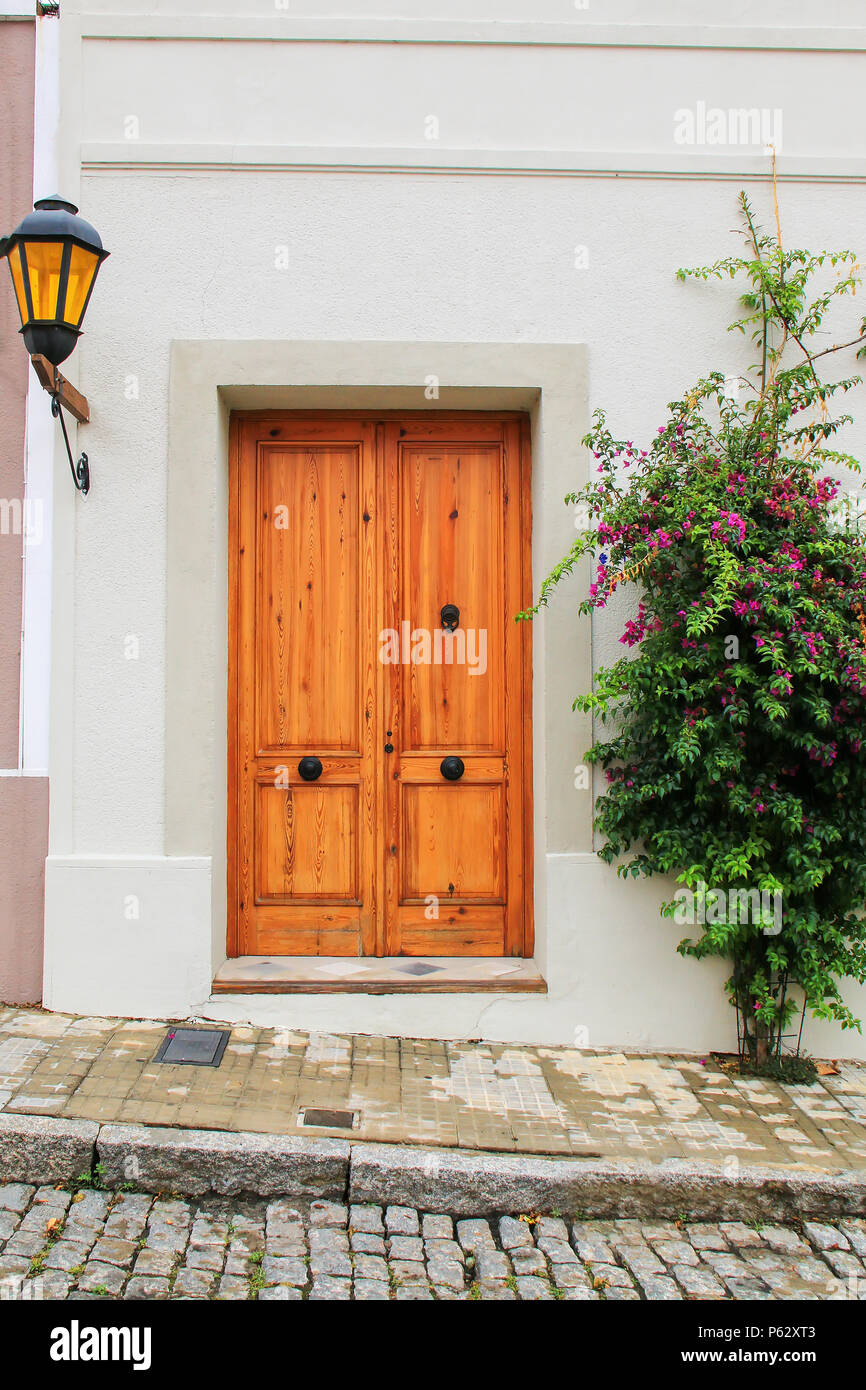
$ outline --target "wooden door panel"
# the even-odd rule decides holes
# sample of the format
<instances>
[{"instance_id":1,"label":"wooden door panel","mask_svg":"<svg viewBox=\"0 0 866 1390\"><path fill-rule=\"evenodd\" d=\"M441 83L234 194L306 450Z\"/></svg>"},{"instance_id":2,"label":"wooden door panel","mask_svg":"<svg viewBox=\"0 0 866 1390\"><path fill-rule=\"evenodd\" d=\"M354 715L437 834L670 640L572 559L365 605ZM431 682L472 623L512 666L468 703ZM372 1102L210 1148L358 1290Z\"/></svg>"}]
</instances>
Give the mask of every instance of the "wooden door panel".
<instances>
[{"instance_id":1,"label":"wooden door panel","mask_svg":"<svg viewBox=\"0 0 866 1390\"><path fill-rule=\"evenodd\" d=\"M408 905L401 909L401 954L408 956L486 956L501 957L505 955L504 910L500 907L455 907L440 901L437 917L429 916L430 908Z\"/></svg>"},{"instance_id":2,"label":"wooden door panel","mask_svg":"<svg viewBox=\"0 0 866 1390\"><path fill-rule=\"evenodd\" d=\"M358 957L358 909L321 906L289 909L269 908L257 924L254 950L243 954L275 956L283 955L296 956L310 955Z\"/></svg>"},{"instance_id":3,"label":"wooden door panel","mask_svg":"<svg viewBox=\"0 0 866 1390\"><path fill-rule=\"evenodd\" d=\"M403 540L401 624L408 624L411 662L404 687L403 750L461 746L467 752L503 748L501 687L503 676L502 534L502 447L448 443L440 444L401 444L399 464ZM453 634L442 630L440 612L447 602L456 602L460 610L459 626Z\"/></svg>"},{"instance_id":4,"label":"wooden door panel","mask_svg":"<svg viewBox=\"0 0 866 1390\"><path fill-rule=\"evenodd\" d=\"M372 738L375 709L376 552L370 529L375 491L372 427L357 420L330 423L251 417L233 422L236 472L232 491L234 560L229 579L237 644L230 679L236 718L233 778L238 817L229 821L229 865L235 911L234 948L238 954L350 954L375 950L376 774ZM306 782L299 772L300 760L314 756L322 764L319 779Z\"/></svg>"},{"instance_id":5,"label":"wooden door panel","mask_svg":"<svg viewBox=\"0 0 866 1390\"><path fill-rule=\"evenodd\" d=\"M386 621L395 639L386 670L386 724L392 731L398 765L386 779L385 954L522 954L529 938L527 725L529 716L529 626L514 624L515 613L528 604L526 438L517 422L465 418L385 426L385 491L395 514L385 539ZM440 764L449 755L459 756L466 768L458 781L445 780ZM443 634L441 611L446 603L459 608L459 624L454 634Z\"/></svg>"},{"instance_id":6,"label":"wooden door panel","mask_svg":"<svg viewBox=\"0 0 866 1390\"><path fill-rule=\"evenodd\" d=\"M422 754L401 759L400 779L404 786L419 782L441 784L441 764L443 755L441 751L434 754ZM461 781L465 786L475 782L500 782L504 775L504 760L502 756L468 755L463 759L466 770Z\"/></svg>"},{"instance_id":7,"label":"wooden door panel","mask_svg":"<svg viewBox=\"0 0 866 1390\"><path fill-rule=\"evenodd\" d=\"M256 609L257 682L256 687L258 751L284 747L359 751L359 505L359 462L357 446L265 446L260 449L258 472L260 583Z\"/></svg>"},{"instance_id":8,"label":"wooden door panel","mask_svg":"<svg viewBox=\"0 0 866 1390\"><path fill-rule=\"evenodd\" d=\"M503 785L470 785L442 782L432 785L405 785L402 798L403 847L402 859L403 873L401 901L421 900L433 895L452 904L463 902L504 902L505 882L504 844L505 836Z\"/></svg>"},{"instance_id":9,"label":"wooden door panel","mask_svg":"<svg viewBox=\"0 0 866 1390\"><path fill-rule=\"evenodd\" d=\"M323 900L359 903L358 828L359 820L358 787L316 783L285 788L259 784L255 836L259 857L255 904L298 901L312 904Z\"/></svg>"}]
</instances>

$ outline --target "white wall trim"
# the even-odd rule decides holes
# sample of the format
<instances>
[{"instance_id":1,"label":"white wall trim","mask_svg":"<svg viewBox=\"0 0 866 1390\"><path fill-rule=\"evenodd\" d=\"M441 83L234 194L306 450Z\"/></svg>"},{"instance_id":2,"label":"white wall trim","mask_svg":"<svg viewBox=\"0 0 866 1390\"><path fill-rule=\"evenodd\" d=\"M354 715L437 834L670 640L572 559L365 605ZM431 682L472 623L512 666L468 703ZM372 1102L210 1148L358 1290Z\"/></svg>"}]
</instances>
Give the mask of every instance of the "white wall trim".
<instances>
[{"instance_id":1,"label":"white wall trim","mask_svg":"<svg viewBox=\"0 0 866 1390\"><path fill-rule=\"evenodd\" d=\"M567 150L494 150L475 148L394 147L262 146L243 145L135 144L121 141L82 144L82 170L87 173L116 172L303 172L472 175L570 177L635 177L661 179L736 180L773 178L767 154L715 153L711 147L691 153L672 145L670 155L642 152ZM866 179L866 159L835 158L819 154L804 156L779 156L777 174L780 181L863 183Z\"/></svg>"},{"instance_id":2,"label":"white wall trim","mask_svg":"<svg viewBox=\"0 0 866 1390\"><path fill-rule=\"evenodd\" d=\"M49 855L52 868L89 870L96 869L145 870L155 869L162 870L168 867L171 871L189 869L207 871L210 867L210 859L202 856L179 856L169 859L160 855L101 855L84 854L80 855Z\"/></svg>"},{"instance_id":3,"label":"white wall trim","mask_svg":"<svg viewBox=\"0 0 866 1390\"><path fill-rule=\"evenodd\" d=\"M189 857L170 860L156 855L50 856L46 860L46 900L43 1002L48 1009L139 1017L184 1017L192 1000L208 995L211 979L209 955L201 944L209 929L211 876L209 860Z\"/></svg>"},{"instance_id":4,"label":"white wall trim","mask_svg":"<svg viewBox=\"0 0 866 1390\"><path fill-rule=\"evenodd\" d=\"M28 506L40 508L40 544L25 544L23 564L22 623L19 712L19 764L22 770L40 770L33 775L44 775L49 762L54 454L56 428L47 396L31 370L27 398L25 462L25 496ZM36 24L35 111L34 130L34 197L44 196L58 189L58 137L60 117L59 27L55 19L40 19Z\"/></svg>"},{"instance_id":5,"label":"white wall trim","mask_svg":"<svg viewBox=\"0 0 866 1390\"><path fill-rule=\"evenodd\" d=\"M243 40L256 42L407 44L498 46L621 47L798 51L866 51L866 26L714 26L695 24L595 24L577 19L568 22L387 18L301 18L284 11L268 17L241 17L229 15L82 15L82 37L87 40Z\"/></svg>"},{"instance_id":6,"label":"white wall trim","mask_svg":"<svg viewBox=\"0 0 866 1390\"><path fill-rule=\"evenodd\" d=\"M214 970L225 960L226 910L227 615L228 417L230 409L528 409L532 418L533 591L570 543L573 518L559 500L585 475L588 461L579 442L588 424L587 354L581 344L318 341L179 341L171 346L166 572L165 851L167 856L207 855L213 863L211 940ZM590 798L576 805L570 770L582 755L591 733L588 717L571 712L574 691L589 688L591 680L590 625L575 626L570 600L555 598L536 622L533 634L533 766L536 956L544 973L549 948L545 855L551 851L592 850ZM439 377L439 401L426 401L423 382L431 370Z\"/></svg>"}]
</instances>

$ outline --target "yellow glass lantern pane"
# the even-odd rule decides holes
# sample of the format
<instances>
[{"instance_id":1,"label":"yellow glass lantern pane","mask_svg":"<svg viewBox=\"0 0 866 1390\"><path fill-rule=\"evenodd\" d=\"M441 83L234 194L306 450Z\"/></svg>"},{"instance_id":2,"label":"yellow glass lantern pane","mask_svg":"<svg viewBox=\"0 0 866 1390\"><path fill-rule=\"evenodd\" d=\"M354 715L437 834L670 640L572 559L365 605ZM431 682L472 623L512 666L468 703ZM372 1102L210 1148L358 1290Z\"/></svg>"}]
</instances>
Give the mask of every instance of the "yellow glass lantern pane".
<instances>
[{"instance_id":1,"label":"yellow glass lantern pane","mask_svg":"<svg viewBox=\"0 0 866 1390\"><path fill-rule=\"evenodd\" d=\"M71 254L64 315L64 322L73 327L79 327L87 299L99 262L97 254L73 244Z\"/></svg>"},{"instance_id":2,"label":"yellow glass lantern pane","mask_svg":"<svg viewBox=\"0 0 866 1390\"><path fill-rule=\"evenodd\" d=\"M29 275L34 320L52 320L56 318L57 302L64 245L60 242L31 242L25 242L25 253Z\"/></svg>"},{"instance_id":3,"label":"yellow glass lantern pane","mask_svg":"<svg viewBox=\"0 0 866 1390\"><path fill-rule=\"evenodd\" d=\"M8 257L13 284L22 324L23 326L28 320L28 313L23 270L20 257L20 246L15 244Z\"/></svg>"}]
</instances>

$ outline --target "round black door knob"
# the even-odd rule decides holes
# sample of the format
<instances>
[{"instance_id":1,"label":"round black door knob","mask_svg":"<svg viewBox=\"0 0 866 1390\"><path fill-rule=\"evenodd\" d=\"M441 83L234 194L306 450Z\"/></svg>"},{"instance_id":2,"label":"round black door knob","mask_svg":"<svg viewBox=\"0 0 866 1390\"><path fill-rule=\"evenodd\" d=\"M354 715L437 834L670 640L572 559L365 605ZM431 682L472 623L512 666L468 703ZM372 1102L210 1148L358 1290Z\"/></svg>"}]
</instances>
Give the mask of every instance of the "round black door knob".
<instances>
[{"instance_id":1,"label":"round black door knob","mask_svg":"<svg viewBox=\"0 0 866 1390\"><path fill-rule=\"evenodd\" d=\"M453 781L459 780L463 775L465 771L465 764L461 758L454 756L448 756L441 761L440 770L443 777L448 780Z\"/></svg>"},{"instance_id":2,"label":"round black door knob","mask_svg":"<svg viewBox=\"0 0 866 1390\"><path fill-rule=\"evenodd\" d=\"M305 756L299 761L297 769L301 778L306 781L315 781L321 776L323 769L323 765L320 759L314 756Z\"/></svg>"}]
</instances>

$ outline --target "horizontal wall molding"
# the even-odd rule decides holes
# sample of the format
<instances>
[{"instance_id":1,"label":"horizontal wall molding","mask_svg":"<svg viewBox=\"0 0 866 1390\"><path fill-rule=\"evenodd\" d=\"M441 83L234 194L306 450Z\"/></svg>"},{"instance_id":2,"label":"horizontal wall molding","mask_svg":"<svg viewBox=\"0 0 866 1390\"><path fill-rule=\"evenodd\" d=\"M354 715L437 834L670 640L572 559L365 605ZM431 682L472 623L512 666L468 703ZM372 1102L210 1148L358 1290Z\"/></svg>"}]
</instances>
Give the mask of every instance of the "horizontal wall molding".
<instances>
[{"instance_id":1,"label":"horizontal wall molding","mask_svg":"<svg viewBox=\"0 0 866 1390\"><path fill-rule=\"evenodd\" d=\"M82 172L295 172L537 176L560 177L641 177L663 179L733 180L771 178L770 159L760 154L671 153L669 163L657 153L606 151L439 149L424 148L242 146L153 144L116 142L83 144L81 154ZM776 175L781 181L866 182L866 159L830 158L819 156L780 156Z\"/></svg>"},{"instance_id":2,"label":"horizontal wall molding","mask_svg":"<svg viewBox=\"0 0 866 1390\"><path fill-rule=\"evenodd\" d=\"M47 863L53 869L63 869L141 871L173 872L179 870L192 870L209 873L212 860L206 856L183 856L112 854L81 854L71 855L53 854L48 856Z\"/></svg>"},{"instance_id":3,"label":"horizontal wall molding","mask_svg":"<svg viewBox=\"0 0 866 1390\"><path fill-rule=\"evenodd\" d=\"M531 21L382 18L318 18L304 19L287 14L266 17L133 15L89 15L81 17L81 35L85 40L144 39L317 43L429 44L495 46L613 47L799 51L866 51L866 26L754 27L661 24L657 25L570 23Z\"/></svg>"}]
</instances>

